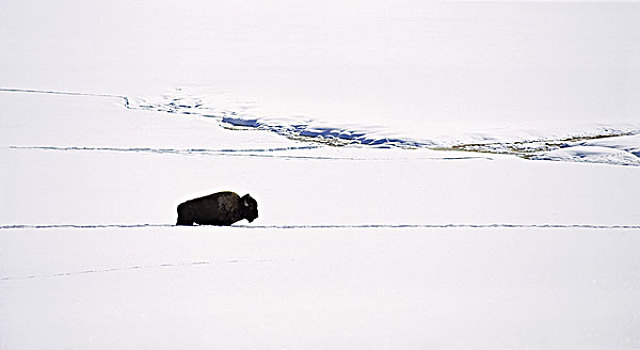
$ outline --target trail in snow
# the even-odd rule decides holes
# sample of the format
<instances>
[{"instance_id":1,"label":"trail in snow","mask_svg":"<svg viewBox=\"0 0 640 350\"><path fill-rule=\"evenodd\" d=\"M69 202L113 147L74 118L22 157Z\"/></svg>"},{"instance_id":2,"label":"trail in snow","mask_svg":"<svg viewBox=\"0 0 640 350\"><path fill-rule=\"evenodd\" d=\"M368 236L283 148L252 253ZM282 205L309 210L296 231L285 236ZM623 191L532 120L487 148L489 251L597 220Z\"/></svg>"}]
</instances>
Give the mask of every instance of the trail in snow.
<instances>
[{"instance_id":1,"label":"trail in snow","mask_svg":"<svg viewBox=\"0 0 640 350\"><path fill-rule=\"evenodd\" d=\"M7 230L30 229L53 229L60 228L83 229L113 228L138 228L171 227L176 225L168 224L89 224L85 225L79 224L55 224L33 225L23 225L18 224L14 225L4 225L0 226L0 230Z\"/></svg>"},{"instance_id":2,"label":"trail in snow","mask_svg":"<svg viewBox=\"0 0 640 350\"><path fill-rule=\"evenodd\" d=\"M129 99L125 96L109 94L90 93L74 92L59 91L47 90L26 89L14 88L0 88L0 92L30 93L39 94L67 95L70 96L86 96L99 97L120 98L125 100Z\"/></svg>"},{"instance_id":3,"label":"trail in snow","mask_svg":"<svg viewBox=\"0 0 640 350\"><path fill-rule=\"evenodd\" d=\"M538 228L542 229L546 228L559 229L573 228L594 229L640 229L640 225L604 225L582 224L521 224L500 223L496 224L368 224L346 225L269 225L261 226L239 225L233 227L260 229L327 229L344 228L348 229L352 228L357 229L377 228L392 229L415 228L433 229L446 228L513 228Z\"/></svg>"},{"instance_id":4,"label":"trail in snow","mask_svg":"<svg viewBox=\"0 0 640 350\"><path fill-rule=\"evenodd\" d=\"M353 157L345 156L339 157L333 156L311 155L279 154L273 154L291 151L311 150L321 148L321 146L312 146L269 148L237 149L186 149L164 148L142 148L138 147L134 148L104 147L89 147L71 146L67 147L47 146L10 146L9 149L22 150L35 150L69 152L109 152L132 153L147 153L169 155L196 155L215 156L238 157L272 158L287 159L312 160L338 160L361 161L382 161L397 160L399 157ZM484 156L461 156L439 157L427 157L421 156L412 158L418 160L475 160L479 159L488 160L493 160L493 158Z\"/></svg>"},{"instance_id":5,"label":"trail in snow","mask_svg":"<svg viewBox=\"0 0 640 350\"><path fill-rule=\"evenodd\" d=\"M92 152L96 151L105 152L122 152L145 153L172 154L182 154L186 155L193 154L218 154L241 153L284 152L282 151L305 150L316 149L320 146L298 146L286 147L264 148L240 149L186 149L164 148L135 147L133 148L111 147L91 147L71 146L67 147L47 146L10 146L11 149L25 149L40 150L63 151L88 151Z\"/></svg>"},{"instance_id":6,"label":"trail in snow","mask_svg":"<svg viewBox=\"0 0 640 350\"><path fill-rule=\"evenodd\" d=\"M393 229L404 229L408 228L425 229L446 229L467 228L474 229L497 228L522 228L545 229L571 229L575 228L588 229L613 229L630 230L640 229L640 225L607 225L585 224L524 224L504 223L482 224L452 224L334 224L320 225L314 224L306 225L302 224L290 225L234 225L220 228L224 228L255 229L259 230L270 229L284 229L288 230L297 229ZM46 229L57 229L61 228L80 229L93 229L116 228L132 229L141 228L167 228L174 227L183 228L186 226L178 226L171 224L94 224L90 225L68 224L21 225L6 225L0 226L0 230ZM203 227L216 228L216 226L196 226L195 227Z\"/></svg>"}]
</instances>

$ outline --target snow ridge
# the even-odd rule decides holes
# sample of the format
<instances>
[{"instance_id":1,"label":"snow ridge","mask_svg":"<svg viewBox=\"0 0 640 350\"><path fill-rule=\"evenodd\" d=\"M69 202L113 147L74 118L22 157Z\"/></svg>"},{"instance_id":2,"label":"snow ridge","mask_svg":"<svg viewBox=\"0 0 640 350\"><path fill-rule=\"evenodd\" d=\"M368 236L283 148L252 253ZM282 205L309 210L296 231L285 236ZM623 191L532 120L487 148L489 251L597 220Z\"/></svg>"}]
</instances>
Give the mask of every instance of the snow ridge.
<instances>
[{"instance_id":1,"label":"snow ridge","mask_svg":"<svg viewBox=\"0 0 640 350\"><path fill-rule=\"evenodd\" d=\"M166 95L151 97L136 97L127 99L126 107L132 109L139 109L177 114L194 115L216 119L224 127L232 129L250 129L267 130L291 139L300 139L338 146L354 144L383 148L409 148L432 147L438 145L431 141L424 141L392 136L381 128L363 127L328 126L319 121L307 118L271 117L258 117L243 110L248 103L237 97L223 94L208 98L204 98L187 95L182 95L179 90L175 95Z\"/></svg>"},{"instance_id":2,"label":"snow ridge","mask_svg":"<svg viewBox=\"0 0 640 350\"><path fill-rule=\"evenodd\" d=\"M638 125L565 127L555 130L487 130L482 132L456 133L445 135L430 139L418 139L414 137L398 135L385 128L359 125L351 126L328 125L320 121L304 117L277 117L259 116L248 111L250 103L236 96L225 94L207 97L200 97L187 94L178 89L174 94L142 98L128 98L126 108L149 110L178 114L192 115L216 119L223 127L240 130L266 130L291 139L308 141L337 146L351 145L381 148L403 148L414 149L421 148L515 155L526 159L539 160L555 160L639 166L640 132ZM588 142L596 140L615 140L601 147L609 147L613 152L606 150L607 156L595 149L572 156L559 156L553 152L561 149L579 146L594 146ZM627 138L624 144L616 144L616 138ZM636 153L626 154L629 149L634 149Z\"/></svg>"}]
</instances>

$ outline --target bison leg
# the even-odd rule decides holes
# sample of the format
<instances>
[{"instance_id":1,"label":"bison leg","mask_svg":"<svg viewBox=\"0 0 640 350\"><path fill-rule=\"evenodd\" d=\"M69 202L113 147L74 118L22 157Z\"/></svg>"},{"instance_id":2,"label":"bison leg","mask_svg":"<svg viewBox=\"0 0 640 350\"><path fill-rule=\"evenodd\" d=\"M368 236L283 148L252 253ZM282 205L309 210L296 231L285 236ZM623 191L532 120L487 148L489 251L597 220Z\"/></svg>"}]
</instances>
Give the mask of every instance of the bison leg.
<instances>
[{"instance_id":1,"label":"bison leg","mask_svg":"<svg viewBox=\"0 0 640 350\"><path fill-rule=\"evenodd\" d=\"M183 205L182 204L178 206L178 217L176 225L180 225L191 226L195 223L194 222L193 216L190 210Z\"/></svg>"},{"instance_id":2,"label":"bison leg","mask_svg":"<svg viewBox=\"0 0 640 350\"><path fill-rule=\"evenodd\" d=\"M180 217L179 216L176 225L193 226L193 221L191 220L186 220Z\"/></svg>"}]
</instances>

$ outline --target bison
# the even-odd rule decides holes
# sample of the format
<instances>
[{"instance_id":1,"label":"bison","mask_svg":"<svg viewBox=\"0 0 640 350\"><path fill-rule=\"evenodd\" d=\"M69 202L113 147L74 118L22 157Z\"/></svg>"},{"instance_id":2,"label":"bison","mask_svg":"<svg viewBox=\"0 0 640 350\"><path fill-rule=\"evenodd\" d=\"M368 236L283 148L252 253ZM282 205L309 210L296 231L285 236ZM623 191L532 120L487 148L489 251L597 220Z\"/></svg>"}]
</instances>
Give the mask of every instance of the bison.
<instances>
[{"instance_id":1,"label":"bison","mask_svg":"<svg viewBox=\"0 0 640 350\"><path fill-rule=\"evenodd\" d=\"M241 197L237 194L233 192L219 192L213 194L187 201L178 205L177 210L178 214L177 225L193 225L194 223L200 225L207 225L228 226L243 219L247 219L250 223L258 217L257 201L248 194Z\"/></svg>"}]
</instances>

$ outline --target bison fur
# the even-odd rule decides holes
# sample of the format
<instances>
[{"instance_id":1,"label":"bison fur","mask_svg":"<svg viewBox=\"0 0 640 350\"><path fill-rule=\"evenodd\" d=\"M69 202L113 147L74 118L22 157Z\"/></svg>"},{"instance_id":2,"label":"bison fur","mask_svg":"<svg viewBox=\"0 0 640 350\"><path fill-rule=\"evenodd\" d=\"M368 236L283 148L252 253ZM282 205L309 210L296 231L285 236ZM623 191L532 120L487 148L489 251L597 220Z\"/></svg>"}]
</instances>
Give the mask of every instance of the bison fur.
<instances>
[{"instance_id":1,"label":"bison fur","mask_svg":"<svg viewBox=\"0 0 640 350\"><path fill-rule=\"evenodd\" d=\"M207 225L228 226L243 219L247 219L250 223L258 217L257 201L248 194L241 197L233 192L219 192L213 194L187 201L178 205L177 210L178 214L177 225Z\"/></svg>"}]
</instances>

